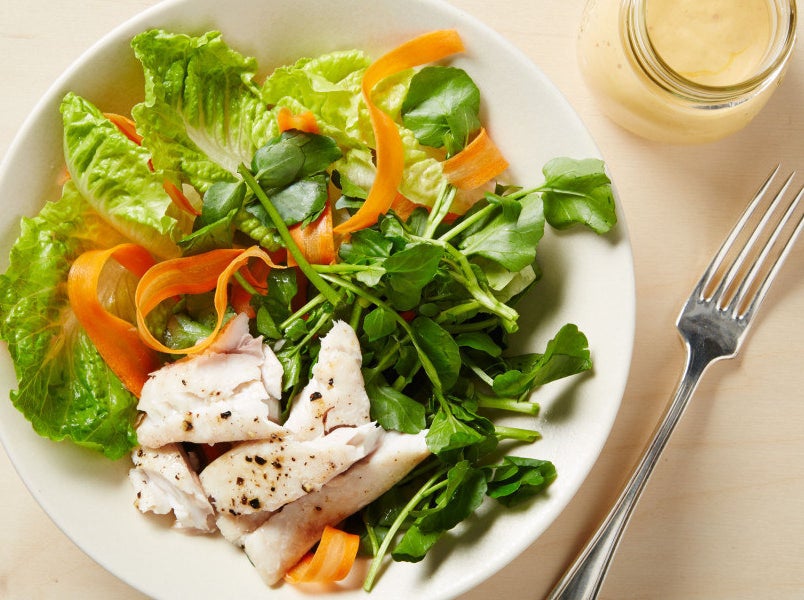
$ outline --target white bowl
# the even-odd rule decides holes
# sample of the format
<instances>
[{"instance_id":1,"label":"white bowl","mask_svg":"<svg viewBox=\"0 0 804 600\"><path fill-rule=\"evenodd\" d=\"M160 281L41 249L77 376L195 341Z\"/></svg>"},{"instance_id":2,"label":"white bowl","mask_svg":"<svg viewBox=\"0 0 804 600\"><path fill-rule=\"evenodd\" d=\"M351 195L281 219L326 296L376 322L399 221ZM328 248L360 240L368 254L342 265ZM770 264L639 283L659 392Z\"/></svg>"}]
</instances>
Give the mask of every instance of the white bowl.
<instances>
[{"instance_id":1,"label":"white bowl","mask_svg":"<svg viewBox=\"0 0 804 600\"><path fill-rule=\"evenodd\" d=\"M597 157L600 153L570 106L536 66L498 35L458 10L435 0L272 0L177 0L158 5L108 34L57 80L22 128L0 170L0 197L16 199L0 216L0 254L5 258L18 232L19 217L37 213L44 199L59 198L58 177L62 167L59 101L68 90L82 95L106 111L125 112L142 98L142 75L128 44L134 35L153 26L196 34L212 29L222 30L225 41L243 54L256 56L264 73L304 55L314 55L340 48L363 48L375 56L420 33L439 28L457 28L466 44L466 52L450 62L467 70L481 88L484 119L509 160L514 181L524 184L540 184L542 165L555 156ZM504 511L487 502L476 516L441 542L421 564L392 563L382 574L372 595L378 598L450 598L467 591L500 569L525 549L550 525L577 491L601 451L617 413L629 370L634 330L634 286L632 257L622 210L616 232L600 238L590 232L548 233L540 245L539 260L545 275L524 306L519 346L538 350L565 322L574 322L588 335L595 363L593 374L546 386L537 396L543 410L536 423L544 438L516 453L554 461L560 475L548 492L522 510ZM308 596L289 585L267 591L244 554L219 538L184 536L135 511L125 459L114 463L88 451L39 438L9 401L0 402L0 435L8 453L29 489L52 519L88 555L130 585L155 598L269 597L282 599ZM0 361L1 396L17 386L12 366L6 352ZM366 595L357 588L333 593L344 600Z\"/></svg>"}]
</instances>

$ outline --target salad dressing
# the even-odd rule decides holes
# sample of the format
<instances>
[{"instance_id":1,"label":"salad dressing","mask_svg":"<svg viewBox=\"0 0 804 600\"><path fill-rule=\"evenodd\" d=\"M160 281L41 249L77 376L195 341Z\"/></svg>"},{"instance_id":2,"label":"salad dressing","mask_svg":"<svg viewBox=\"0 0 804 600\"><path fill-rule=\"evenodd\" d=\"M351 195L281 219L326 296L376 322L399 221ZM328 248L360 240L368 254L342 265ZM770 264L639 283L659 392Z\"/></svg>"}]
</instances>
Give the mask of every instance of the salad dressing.
<instances>
[{"instance_id":1,"label":"salad dressing","mask_svg":"<svg viewBox=\"0 0 804 600\"><path fill-rule=\"evenodd\" d=\"M676 143L707 142L722 138L746 126L762 108L782 79L795 39L796 9L794 0L589 0L586 6L578 40L579 63L586 82L605 114L633 133L655 140Z\"/></svg>"},{"instance_id":2,"label":"salad dressing","mask_svg":"<svg viewBox=\"0 0 804 600\"><path fill-rule=\"evenodd\" d=\"M727 86L737 84L750 78L759 70L767 52L773 33L770 13L767 0L650 0L647 5L647 30L658 55L675 71L686 78L704 85L717 86Z\"/></svg>"}]
</instances>

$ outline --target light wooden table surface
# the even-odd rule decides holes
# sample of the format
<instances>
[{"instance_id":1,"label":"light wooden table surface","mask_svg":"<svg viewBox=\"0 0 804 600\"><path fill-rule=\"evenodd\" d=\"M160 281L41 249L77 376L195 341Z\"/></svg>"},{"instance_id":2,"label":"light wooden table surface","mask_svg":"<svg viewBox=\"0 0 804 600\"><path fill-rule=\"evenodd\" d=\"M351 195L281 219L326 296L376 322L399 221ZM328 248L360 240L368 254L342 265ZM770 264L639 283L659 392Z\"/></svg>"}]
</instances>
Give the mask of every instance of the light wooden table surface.
<instances>
[{"instance_id":1,"label":"light wooden table surface","mask_svg":"<svg viewBox=\"0 0 804 600\"><path fill-rule=\"evenodd\" d=\"M743 131L716 144L682 147L648 142L626 133L601 115L582 82L575 58L575 37L583 4L582 0L450 0L505 36L545 71L579 113L599 145L615 181L632 238L637 282L637 326L632 371L620 412L610 438L591 475L562 515L524 555L464 598L542 598L608 510L649 437L672 392L682 366L682 349L673 325L682 300L763 177L777 161L804 172L804 49L798 48L786 80L759 117ZM741 356L710 369L668 447L634 515L605 584L602 599L804 599L804 391L804 242L799 243L786 265ZM0 16L0 156L4 155L27 113L52 82L78 55L114 26L157 2L146 0L3 0ZM0 598L12 600L59 599L105 600L139 599L143 597L92 562L57 529L24 488L4 453L0 453L0 541Z\"/></svg>"}]
</instances>

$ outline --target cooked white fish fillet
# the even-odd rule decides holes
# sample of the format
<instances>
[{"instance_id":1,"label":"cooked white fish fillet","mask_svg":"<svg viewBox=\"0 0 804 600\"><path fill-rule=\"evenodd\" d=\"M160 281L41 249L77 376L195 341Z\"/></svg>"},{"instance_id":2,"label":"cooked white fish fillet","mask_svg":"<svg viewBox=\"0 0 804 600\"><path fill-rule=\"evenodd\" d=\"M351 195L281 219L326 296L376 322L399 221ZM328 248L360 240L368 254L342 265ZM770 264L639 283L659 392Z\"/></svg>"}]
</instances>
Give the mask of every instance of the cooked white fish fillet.
<instances>
[{"instance_id":1,"label":"cooked white fish fillet","mask_svg":"<svg viewBox=\"0 0 804 600\"><path fill-rule=\"evenodd\" d=\"M225 512L216 513L216 524L220 532L225 539L236 546L243 548L245 536L252 532L268 520L275 513L267 511L263 511L251 514L234 516Z\"/></svg>"},{"instance_id":2,"label":"cooked white fish fillet","mask_svg":"<svg viewBox=\"0 0 804 600\"><path fill-rule=\"evenodd\" d=\"M197 474L190 468L187 455L179 444L170 444L158 449L139 447L132 452L133 467L129 472L129 478L136 492L135 506L142 512L153 512L157 514L168 514L172 511L175 517L174 527L189 530L208 533L216 530L214 511L202 487Z\"/></svg>"},{"instance_id":3,"label":"cooked white fish fillet","mask_svg":"<svg viewBox=\"0 0 804 600\"><path fill-rule=\"evenodd\" d=\"M277 583L292 566L297 563L320 538L326 525L334 525L356 512L380 496L400 480L420 462L429 455L424 432L415 435L392 432L385 433L378 448L374 452L342 474L334 478L317 492L312 492L285 506L254 531L243 536L244 549L264 581L270 585Z\"/></svg>"},{"instance_id":4,"label":"cooked white fish fillet","mask_svg":"<svg viewBox=\"0 0 804 600\"><path fill-rule=\"evenodd\" d=\"M282 367L270 347L262 343L262 337L253 338L248 332L248 316L241 314L231 321L219 338L208 350L165 366L154 373L144 385L138 406L145 414L137 429L138 440L143 446L156 448L169 443L184 441L211 444L227 441L262 439L282 431L277 422L279 415L279 399L281 395Z\"/></svg>"},{"instance_id":5,"label":"cooked white fish fillet","mask_svg":"<svg viewBox=\"0 0 804 600\"><path fill-rule=\"evenodd\" d=\"M328 435L309 440L299 441L289 435L240 444L216 459L201 472L200 479L204 490L217 511L235 516L252 514L263 511L274 511L306 494L319 489L326 483L374 450L383 431L374 422L359 427L341 427Z\"/></svg>"},{"instance_id":6,"label":"cooked white fish fillet","mask_svg":"<svg viewBox=\"0 0 804 600\"><path fill-rule=\"evenodd\" d=\"M321 436L341 426L358 426L370 422L370 405L361 371L362 357L358 339L353 329L344 321L337 321L329 332L322 339L317 362L312 371L313 378L295 399L285 427L293 432L296 439L310 439Z\"/></svg>"}]
</instances>

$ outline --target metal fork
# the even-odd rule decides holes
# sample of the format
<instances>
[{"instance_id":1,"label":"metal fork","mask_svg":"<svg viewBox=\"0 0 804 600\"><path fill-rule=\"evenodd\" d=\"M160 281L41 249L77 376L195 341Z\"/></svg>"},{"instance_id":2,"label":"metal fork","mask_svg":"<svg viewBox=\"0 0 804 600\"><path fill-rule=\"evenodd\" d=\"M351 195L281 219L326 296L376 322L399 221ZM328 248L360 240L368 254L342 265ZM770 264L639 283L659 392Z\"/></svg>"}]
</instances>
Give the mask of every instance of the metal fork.
<instances>
[{"instance_id":1,"label":"metal fork","mask_svg":"<svg viewBox=\"0 0 804 600\"><path fill-rule=\"evenodd\" d=\"M793 245L804 223L804 215L795 216L804 192L804 186L792 194L792 200L783 205L796 173L788 177L776 194L768 193L779 170L778 165L767 178L703 274L680 313L676 325L686 346L687 354L685 369L674 396L641 459L613 508L577 559L549 595L549 600L592 600L597 597L623 531L657 461L706 368L719 359L732 358L736 355L772 282ZM769 206L762 214L757 208L769 202ZM749 223L759 220L752 232ZM774 223L775 227L768 233L768 227Z\"/></svg>"}]
</instances>

